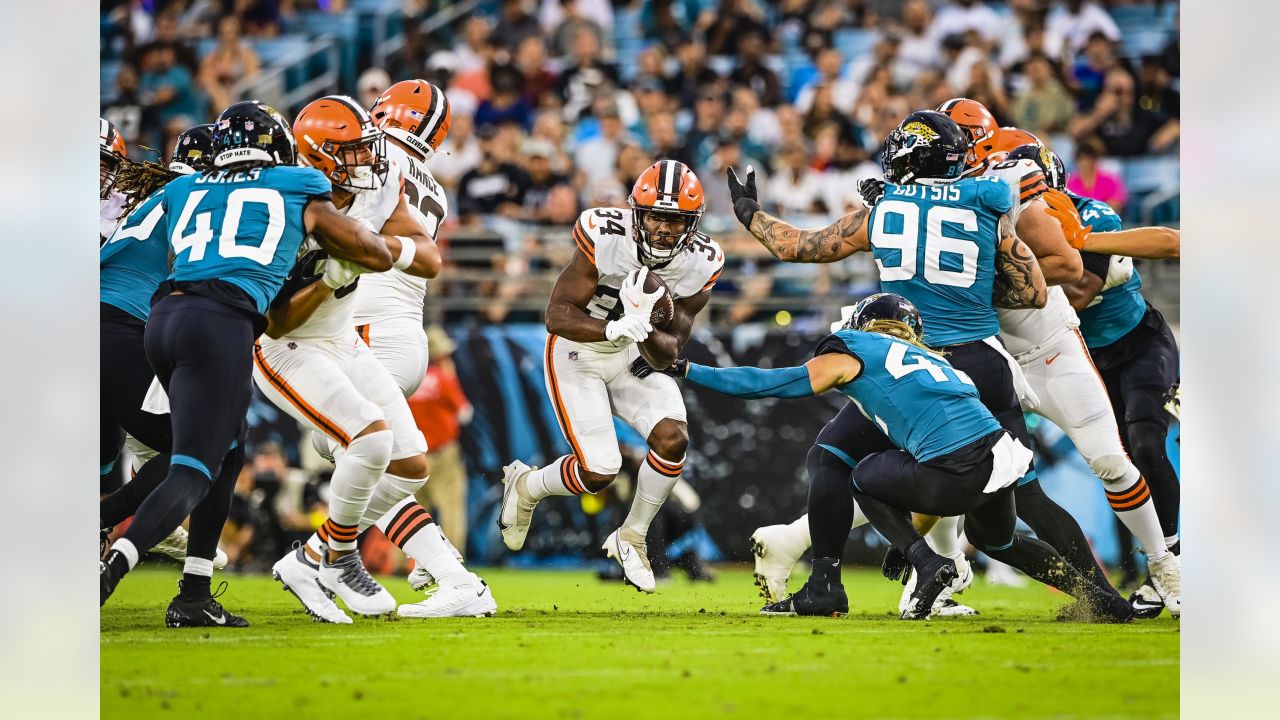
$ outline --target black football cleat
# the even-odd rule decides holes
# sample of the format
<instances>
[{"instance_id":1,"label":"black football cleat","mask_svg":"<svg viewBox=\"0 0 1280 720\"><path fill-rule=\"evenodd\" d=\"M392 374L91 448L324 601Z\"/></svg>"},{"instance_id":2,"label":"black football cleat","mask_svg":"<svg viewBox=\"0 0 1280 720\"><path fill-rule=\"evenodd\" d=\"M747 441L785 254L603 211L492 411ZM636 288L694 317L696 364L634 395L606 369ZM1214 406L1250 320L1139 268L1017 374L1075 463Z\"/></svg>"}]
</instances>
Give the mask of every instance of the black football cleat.
<instances>
[{"instance_id":1,"label":"black football cleat","mask_svg":"<svg viewBox=\"0 0 1280 720\"><path fill-rule=\"evenodd\" d=\"M113 593L120 581L127 572L127 564L122 555L117 551L113 550L108 552L105 558L100 563L100 608Z\"/></svg>"},{"instance_id":2,"label":"black football cleat","mask_svg":"<svg viewBox=\"0 0 1280 720\"><path fill-rule=\"evenodd\" d=\"M228 583L223 582L216 593L209 597L195 600L186 600L180 594L174 597L166 611L165 620L166 626L170 628L215 627L247 627L251 624L243 617L228 612L215 598L224 593Z\"/></svg>"},{"instance_id":3,"label":"black football cleat","mask_svg":"<svg viewBox=\"0 0 1280 720\"><path fill-rule=\"evenodd\" d=\"M848 613L848 598L842 584L819 584L811 577L799 591L777 602L767 605L760 610L760 615L783 616L842 617Z\"/></svg>"},{"instance_id":4,"label":"black football cleat","mask_svg":"<svg viewBox=\"0 0 1280 720\"><path fill-rule=\"evenodd\" d=\"M1133 610L1134 617L1141 619L1152 619L1158 617L1165 608L1165 603L1151 581L1149 576L1131 595L1128 600Z\"/></svg>"},{"instance_id":5,"label":"black football cleat","mask_svg":"<svg viewBox=\"0 0 1280 720\"><path fill-rule=\"evenodd\" d=\"M930 617L937 597L947 588L958 580L959 573L954 561L949 558L935 555L934 559L917 570L918 575L917 584L907 608L903 610L900 617L905 620L924 620Z\"/></svg>"}]
</instances>

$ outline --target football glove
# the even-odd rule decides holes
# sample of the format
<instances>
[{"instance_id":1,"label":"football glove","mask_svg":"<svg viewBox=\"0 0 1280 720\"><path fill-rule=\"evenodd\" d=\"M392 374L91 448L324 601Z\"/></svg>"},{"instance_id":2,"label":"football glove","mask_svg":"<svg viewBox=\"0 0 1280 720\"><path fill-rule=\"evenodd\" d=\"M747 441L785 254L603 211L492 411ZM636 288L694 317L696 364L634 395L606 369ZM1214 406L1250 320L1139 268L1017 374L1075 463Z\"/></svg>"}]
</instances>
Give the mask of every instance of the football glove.
<instances>
[{"instance_id":1,"label":"football glove","mask_svg":"<svg viewBox=\"0 0 1280 720\"><path fill-rule=\"evenodd\" d=\"M323 272L321 265L328 257L325 251L317 249L307 253L297 261L278 293L277 298L289 298L302 289L321 279Z\"/></svg>"},{"instance_id":2,"label":"football glove","mask_svg":"<svg viewBox=\"0 0 1280 720\"><path fill-rule=\"evenodd\" d=\"M624 315L623 317L609 322L604 329L606 339L612 342L622 339L629 339L635 342L643 342L653 330L648 318L636 315Z\"/></svg>"},{"instance_id":3,"label":"football glove","mask_svg":"<svg viewBox=\"0 0 1280 720\"><path fill-rule=\"evenodd\" d=\"M1050 189L1041 194L1048 206L1047 212L1059 222L1067 240L1072 247L1078 250L1082 249L1092 229L1092 226L1083 226L1079 213L1074 204L1066 194L1056 189Z\"/></svg>"},{"instance_id":4,"label":"football glove","mask_svg":"<svg viewBox=\"0 0 1280 720\"><path fill-rule=\"evenodd\" d=\"M756 212L761 209L757 197L756 179L753 167L748 166L744 172L745 181L741 181L732 167L727 168L727 180L735 214L741 224L749 230L752 218Z\"/></svg>"},{"instance_id":5,"label":"football glove","mask_svg":"<svg viewBox=\"0 0 1280 720\"><path fill-rule=\"evenodd\" d=\"M859 193L862 197L865 205L868 209L872 208L882 197L885 191L885 184L883 180L872 178L863 180L859 183L858 188Z\"/></svg>"},{"instance_id":6,"label":"football glove","mask_svg":"<svg viewBox=\"0 0 1280 720\"><path fill-rule=\"evenodd\" d=\"M365 272L365 268L351 262L339 259L331 258L324 262L323 282L329 287L336 290L350 285L356 281L360 275Z\"/></svg>"},{"instance_id":7,"label":"football glove","mask_svg":"<svg viewBox=\"0 0 1280 720\"><path fill-rule=\"evenodd\" d=\"M679 358L669 367L665 369L657 369L650 365L643 357L639 357L634 361L630 367L631 374L638 378L642 379L656 372L679 378L685 377L688 369L689 361L684 358Z\"/></svg>"},{"instance_id":8,"label":"football glove","mask_svg":"<svg viewBox=\"0 0 1280 720\"><path fill-rule=\"evenodd\" d=\"M882 573L887 580L899 581L905 586L910 576L911 565L906 556L894 547L890 547L882 562Z\"/></svg>"},{"instance_id":9,"label":"football glove","mask_svg":"<svg viewBox=\"0 0 1280 720\"><path fill-rule=\"evenodd\" d=\"M619 296L623 306L624 313L644 318L648 320L651 316L654 305L663 296L663 290L659 288L649 293L644 293L644 283L649 271L648 266L644 266L631 272L623 281L620 287Z\"/></svg>"}]
</instances>

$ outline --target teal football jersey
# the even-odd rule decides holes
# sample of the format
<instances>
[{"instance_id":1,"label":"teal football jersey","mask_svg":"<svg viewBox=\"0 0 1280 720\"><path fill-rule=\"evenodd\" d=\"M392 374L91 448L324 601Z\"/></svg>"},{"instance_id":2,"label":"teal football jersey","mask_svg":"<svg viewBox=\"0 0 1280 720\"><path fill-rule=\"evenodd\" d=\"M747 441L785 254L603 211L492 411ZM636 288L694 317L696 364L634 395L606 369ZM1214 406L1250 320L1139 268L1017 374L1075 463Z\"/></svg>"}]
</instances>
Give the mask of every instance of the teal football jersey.
<instances>
[{"instance_id":1,"label":"teal football jersey","mask_svg":"<svg viewBox=\"0 0 1280 720\"><path fill-rule=\"evenodd\" d=\"M1013 188L1004 180L996 177L984 176L940 184L886 184L884 197L875 205L868 220L869 236L883 291L903 295L918 308L924 323L924 340L932 346L939 347L984 339L999 334L999 322L992 302L1000 218L1016 204Z\"/></svg>"},{"instance_id":2,"label":"teal football jersey","mask_svg":"<svg viewBox=\"0 0 1280 720\"><path fill-rule=\"evenodd\" d=\"M975 385L963 372L954 368L942 357L887 335L844 329L830 336L821 343L815 353L840 352L856 356L864 367L856 379L838 388L899 447L921 462L947 454L1001 429L1000 425L981 402Z\"/></svg>"},{"instance_id":3,"label":"teal football jersey","mask_svg":"<svg viewBox=\"0 0 1280 720\"><path fill-rule=\"evenodd\" d=\"M147 198L130 213L100 249L100 301L120 309L145 322L149 316L151 297L169 274L169 246L163 209L164 187Z\"/></svg>"},{"instance_id":4,"label":"teal football jersey","mask_svg":"<svg viewBox=\"0 0 1280 720\"><path fill-rule=\"evenodd\" d=\"M1145 315L1147 304L1140 291L1142 284L1140 275L1129 259L1112 256L1102 256L1092 253L1082 253L1087 270L1099 274L1104 282L1102 289L1090 305L1078 313L1081 334L1089 348L1102 347L1114 343L1134 329ZM1120 217L1104 201L1069 194L1080 213L1084 225L1091 226L1094 232L1109 232L1124 229Z\"/></svg>"},{"instance_id":5,"label":"teal football jersey","mask_svg":"<svg viewBox=\"0 0 1280 720\"><path fill-rule=\"evenodd\" d=\"M277 166L232 173L224 172L180 177L166 185L163 205L168 237L174 255L172 281L222 280L241 289L253 300L259 312L264 314L294 264L305 235L303 212L311 198L329 198L332 188L322 173L312 168Z\"/></svg>"}]
</instances>

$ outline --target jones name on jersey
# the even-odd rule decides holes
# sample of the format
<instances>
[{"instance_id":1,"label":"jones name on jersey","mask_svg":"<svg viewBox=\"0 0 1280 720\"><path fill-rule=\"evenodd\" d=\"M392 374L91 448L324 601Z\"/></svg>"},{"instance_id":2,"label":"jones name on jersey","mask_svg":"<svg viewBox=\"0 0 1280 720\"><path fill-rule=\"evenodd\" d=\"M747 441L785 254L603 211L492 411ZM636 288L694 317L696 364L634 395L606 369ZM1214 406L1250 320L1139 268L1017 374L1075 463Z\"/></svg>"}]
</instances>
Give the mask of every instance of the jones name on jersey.
<instances>
[{"instance_id":1,"label":"jones name on jersey","mask_svg":"<svg viewBox=\"0 0 1280 720\"><path fill-rule=\"evenodd\" d=\"M607 321L618 319L624 313L619 301L620 286L627 275L642 266L633 226L633 212L617 208L593 208L582 212L572 231L576 246L596 268L599 277L594 295L586 309L591 317ZM682 251L667 263L650 267L650 272L662 278L676 301L711 289L720 275L725 261L725 254L717 243L702 233L695 233ZM610 353L624 346L627 341L589 343L589 346Z\"/></svg>"}]
</instances>

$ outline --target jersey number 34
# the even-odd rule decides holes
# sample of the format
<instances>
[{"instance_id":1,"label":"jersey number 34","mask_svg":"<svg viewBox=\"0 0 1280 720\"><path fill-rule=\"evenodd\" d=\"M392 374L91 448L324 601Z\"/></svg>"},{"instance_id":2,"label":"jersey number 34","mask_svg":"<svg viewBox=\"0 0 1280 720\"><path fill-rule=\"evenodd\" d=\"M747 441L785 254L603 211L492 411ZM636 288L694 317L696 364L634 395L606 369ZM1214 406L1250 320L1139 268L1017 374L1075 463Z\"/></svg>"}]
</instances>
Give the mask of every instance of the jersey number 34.
<instances>
[{"instance_id":1,"label":"jersey number 34","mask_svg":"<svg viewBox=\"0 0 1280 720\"><path fill-rule=\"evenodd\" d=\"M267 188L237 188L227 196L225 210L218 238L217 254L224 258L244 258L263 265L270 265L274 259L277 246L285 230L285 210L283 197L275 190ZM199 262L204 258L207 246L213 239L214 234L211 224L212 213L206 212L195 215L195 229L187 233L187 228L198 205L208 191L201 190L190 193L174 227L171 243L175 256L190 249L187 262ZM249 203L265 204L268 214L265 231L258 245L237 244L236 240L244 207Z\"/></svg>"},{"instance_id":2,"label":"jersey number 34","mask_svg":"<svg viewBox=\"0 0 1280 720\"><path fill-rule=\"evenodd\" d=\"M921 207L913 203L899 200L885 199L878 204L869 240L875 250L900 250L900 259L897 265L886 265L878 252L875 261L882 281L906 281L918 275L918 245L924 244L924 280L932 284L959 287L971 287L976 279L979 248L976 242L966 238L949 236L944 233L944 222L957 225L967 232L978 232L978 221L976 213L970 209L939 205L929 207L925 212L924 227L921 227ZM944 269L941 264L943 252L960 257L960 269ZM895 216L901 219L900 229L893 231L886 228L886 219Z\"/></svg>"}]
</instances>

